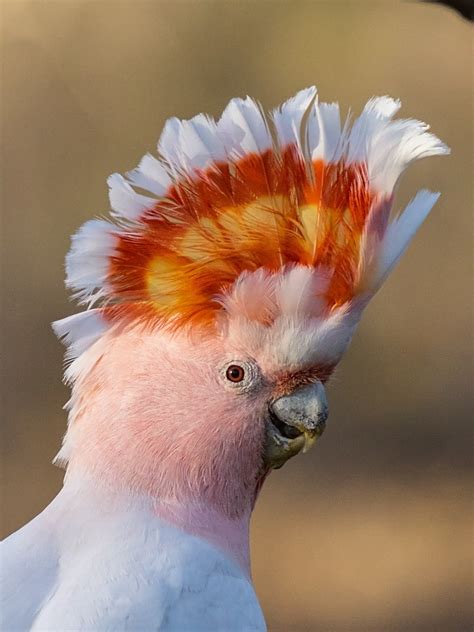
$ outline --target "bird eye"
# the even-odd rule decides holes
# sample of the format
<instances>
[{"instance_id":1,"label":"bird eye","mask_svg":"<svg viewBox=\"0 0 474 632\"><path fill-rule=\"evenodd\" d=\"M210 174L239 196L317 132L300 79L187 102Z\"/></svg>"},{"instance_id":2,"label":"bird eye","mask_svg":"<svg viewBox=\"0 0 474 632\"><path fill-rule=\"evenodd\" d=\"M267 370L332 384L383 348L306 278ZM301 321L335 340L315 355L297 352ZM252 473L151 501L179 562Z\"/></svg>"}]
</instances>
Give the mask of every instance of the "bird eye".
<instances>
[{"instance_id":1,"label":"bird eye","mask_svg":"<svg viewBox=\"0 0 474 632\"><path fill-rule=\"evenodd\" d=\"M245 374L244 368L238 365L232 364L227 368L226 373L226 378L230 381L234 383L238 383L243 381Z\"/></svg>"}]
</instances>

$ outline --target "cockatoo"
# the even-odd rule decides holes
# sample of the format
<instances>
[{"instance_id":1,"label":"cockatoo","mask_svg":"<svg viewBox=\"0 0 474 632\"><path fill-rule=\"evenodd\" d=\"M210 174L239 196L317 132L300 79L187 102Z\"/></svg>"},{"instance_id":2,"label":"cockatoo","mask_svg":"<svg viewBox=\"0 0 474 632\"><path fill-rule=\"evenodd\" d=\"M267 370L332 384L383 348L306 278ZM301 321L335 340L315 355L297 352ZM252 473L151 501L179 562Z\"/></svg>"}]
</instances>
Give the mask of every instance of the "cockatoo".
<instances>
[{"instance_id":1,"label":"cockatoo","mask_svg":"<svg viewBox=\"0 0 474 632\"><path fill-rule=\"evenodd\" d=\"M159 158L146 154L136 169L109 177L111 217L87 221L74 236L66 262L67 286L87 309L53 324L54 330L68 345L65 379L72 386L68 428L56 462L67 467L63 488L45 511L2 543L2 630L95 631L141 630L182 631L265 630L265 621L251 581L249 554L249 520L260 489L269 472L300 452L306 452L324 431L329 411L324 386L347 348L363 310L389 274L439 196L423 189L396 217L392 212L394 189L403 170L415 159L449 152L421 121L392 119L401 103L388 97L371 98L358 118L341 125L338 104L318 102L316 87L303 90L268 115L251 98L231 100L218 121L202 114L184 122L173 117L166 124L158 145Z\"/></svg>"}]
</instances>

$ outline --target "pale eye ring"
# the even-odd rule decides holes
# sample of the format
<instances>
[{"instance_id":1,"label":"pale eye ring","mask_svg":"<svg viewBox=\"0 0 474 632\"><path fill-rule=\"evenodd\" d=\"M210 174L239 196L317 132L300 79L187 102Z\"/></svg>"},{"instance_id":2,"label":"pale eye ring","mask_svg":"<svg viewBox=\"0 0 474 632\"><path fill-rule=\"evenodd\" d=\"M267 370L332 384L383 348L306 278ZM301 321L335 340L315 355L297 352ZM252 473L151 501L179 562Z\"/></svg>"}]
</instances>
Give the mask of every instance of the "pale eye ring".
<instances>
[{"instance_id":1,"label":"pale eye ring","mask_svg":"<svg viewBox=\"0 0 474 632\"><path fill-rule=\"evenodd\" d=\"M245 369L241 366L236 364L232 364L227 367L226 372L226 379L233 383L239 383L243 381L245 377Z\"/></svg>"},{"instance_id":2,"label":"pale eye ring","mask_svg":"<svg viewBox=\"0 0 474 632\"><path fill-rule=\"evenodd\" d=\"M225 387L239 393L247 392L257 387L261 382L261 377L258 365L253 360L230 360L219 369L220 377Z\"/></svg>"}]
</instances>

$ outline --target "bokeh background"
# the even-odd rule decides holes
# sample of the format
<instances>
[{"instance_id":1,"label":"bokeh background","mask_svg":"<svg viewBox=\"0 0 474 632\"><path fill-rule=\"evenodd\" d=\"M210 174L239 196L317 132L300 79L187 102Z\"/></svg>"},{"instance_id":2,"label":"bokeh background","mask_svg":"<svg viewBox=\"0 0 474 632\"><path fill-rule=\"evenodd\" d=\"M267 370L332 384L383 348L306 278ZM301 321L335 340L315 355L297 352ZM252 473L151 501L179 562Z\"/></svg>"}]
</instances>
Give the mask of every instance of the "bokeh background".
<instances>
[{"instance_id":1,"label":"bokeh background","mask_svg":"<svg viewBox=\"0 0 474 632\"><path fill-rule=\"evenodd\" d=\"M74 312L63 287L63 261L71 235L83 221L108 209L106 175L132 168L146 150L153 150L164 121L173 114L183 118L205 111L217 116L232 96L251 94L271 108L304 86L317 83L322 98L358 110L372 94L390 94L403 99L403 114L429 121L434 131L452 147L452 157L429 159L412 167L402 181L397 204L403 204L423 185L442 192L442 197L396 271L372 303L330 389L331 423L316 450L289 463L267 481L252 522L253 574L271 631L428 631L457 632L472 629L471 591L472 587L471 425L472 155L471 25L449 9L419 2L175 1L105 0L13 1L1 3L2 33L1 78L3 214L2 247L3 471L2 534L7 535L41 510L59 490L63 472L50 465L65 429L66 417L61 408L69 393L61 383L62 349L50 330L50 321Z\"/></svg>"}]
</instances>

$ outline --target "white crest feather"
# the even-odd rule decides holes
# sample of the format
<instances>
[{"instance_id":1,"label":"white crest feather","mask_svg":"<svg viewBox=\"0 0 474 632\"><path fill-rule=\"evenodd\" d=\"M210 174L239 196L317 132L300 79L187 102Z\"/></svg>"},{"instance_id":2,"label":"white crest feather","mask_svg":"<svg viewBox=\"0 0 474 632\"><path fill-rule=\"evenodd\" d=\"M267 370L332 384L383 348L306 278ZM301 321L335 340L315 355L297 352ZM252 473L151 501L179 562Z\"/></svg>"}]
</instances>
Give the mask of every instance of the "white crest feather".
<instances>
[{"instance_id":1,"label":"white crest feather","mask_svg":"<svg viewBox=\"0 0 474 632\"><path fill-rule=\"evenodd\" d=\"M107 275L110 263L110 258L113 254L118 240L116 226L104 220L94 219L85 223L72 238L71 248L66 258L66 287L73 289L73 295L81 303L91 303L107 295Z\"/></svg>"},{"instance_id":2,"label":"white crest feather","mask_svg":"<svg viewBox=\"0 0 474 632\"><path fill-rule=\"evenodd\" d=\"M399 101L386 96L384 97L375 97L369 100L360 116L354 122L350 131L348 142L347 155L347 162L367 161L371 147L372 140L386 127L388 122L402 106Z\"/></svg>"},{"instance_id":3,"label":"white crest feather","mask_svg":"<svg viewBox=\"0 0 474 632\"><path fill-rule=\"evenodd\" d=\"M179 169L192 172L193 169L204 169L214 162L226 159L226 154L224 146L218 133L215 120L201 113L190 120L182 121L176 118L169 119L166 123L158 145L159 151L163 158L173 166Z\"/></svg>"},{"instance_id":4,"label":"white crest feather","mask_svg":"<svg viewBox=\"0 0 474 632\"><path fill-rule=\"evenodd\" d=\"M131 184L141 188L154 194L159 197L163 197L171 184L171 179L162 162L147 152L137 167L133 170L127 173L127 177Z\"/></svg>"},{"instance_id":5,"label":"white crest feather","mask_svg":"<svg viewBox=\"0 0 474 632\"><path fill-rule=\"evenodd\" d=\"M259 104L249 97L245 99L232 99L226 108L217 124L218 132L224 143L229 154L236 157L249 153L262 152L272 147L272 141L267 122Z\"/></svg>"},{"instance_id":6,"label":"white crest feather","mask_svg":"<svg viewBox=\"0 0 474 632\"><path fill-rule=\"evenodd\" d=\"M369 178L372 187L377 191L391 193L403 171L414 161L426 157L436 155L446 155L450 153L450 149L435 136L427 132L429 126L419 121L409 119L392 121L378 127L367 140L367 162Z\"/></svg>"},{"instance_id":7,"label":"white crest feather","mask_svg":"<svg viewBox=\"0 0 474 632\"><path fill-rule=\"evenodd\" d=\"M441 194L432 192L425 190L420 190L398 218L394 219L388 227L381 244L376 266L373 282L374 288L378 288L383 282L396 264L408 246L411 240L423 222L438 199Z\"/></svg>"},{"instance_id":8,"label":"white crest feather","mask_svg":"<svg viewBox=\"0 0 474 632\"><path fill-rule=\"evenodd\" d=\"M75 359L85 351L96 341L97 341L108 328L108 324L101 318L101 309L93 309L75 314L52 323L53 330L58 337L68 347L67 359Z\"/></svg>"},{"instance_id":9,"label":"white crest feather","mask_svg":"<svg viewBox=\"0 0 474 632\"><path fill-rule=\"evenodd\" d=\"M134 190L121 174L116 173L109 176L107 182L109 186L109 197L111 208L111 215L119 219L124 218L128 220L135 221L148 209L152 207L155 203L154 199L140 194L134 191Z\"/></svg>"},{"instance_id":10,"label":"white crest feather","mask_svg":"<svg viewBox=\"0 0 474 632\"><path fill-rule=\"evenodd\" d=\"M274 122L278 137L279 147L284 147L291 143L295 143L303 150L301 146L302 139L301 135L304 130L303 119L309 108L316 98L317 94L316 86L312 86L299 92L272 112L272 118Z\"/></svg>"},{"instance_id":11,"label":"white crest feather","mask_svg":"<svg viewBox=\"0 0 474 632\"><path fill-rule=\"evenodd\" d=\"M323 159L328 162L334 162L340 159L342 148L341 127L340 119L339 106L337 103L321 103L315 102L314 107L314 111L309 113L308 122L308 137L310 154L313 160Z\"/></svg>"}]
</instances>

